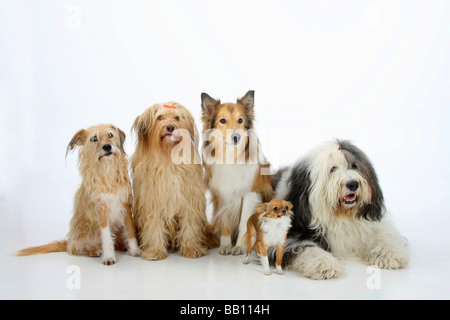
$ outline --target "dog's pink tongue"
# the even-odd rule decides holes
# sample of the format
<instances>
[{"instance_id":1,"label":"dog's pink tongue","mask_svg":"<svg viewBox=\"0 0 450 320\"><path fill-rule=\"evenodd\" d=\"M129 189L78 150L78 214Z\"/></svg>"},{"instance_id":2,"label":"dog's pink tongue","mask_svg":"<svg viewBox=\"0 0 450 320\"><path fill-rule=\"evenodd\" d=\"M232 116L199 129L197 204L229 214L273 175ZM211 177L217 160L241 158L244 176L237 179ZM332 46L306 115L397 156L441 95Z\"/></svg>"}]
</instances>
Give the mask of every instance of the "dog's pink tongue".
<instances>
[{"instance_id":1,"label":"dog's pink tongue","mask_svg":"<svg viewBox=\"0 0 450 320\"><path fill-rule=\"evenodd\" d=\"M355 194L350 194L345 196L345 200L351 202L349 201L354 201L356 198Z\"/></svg>"}]
</instances>

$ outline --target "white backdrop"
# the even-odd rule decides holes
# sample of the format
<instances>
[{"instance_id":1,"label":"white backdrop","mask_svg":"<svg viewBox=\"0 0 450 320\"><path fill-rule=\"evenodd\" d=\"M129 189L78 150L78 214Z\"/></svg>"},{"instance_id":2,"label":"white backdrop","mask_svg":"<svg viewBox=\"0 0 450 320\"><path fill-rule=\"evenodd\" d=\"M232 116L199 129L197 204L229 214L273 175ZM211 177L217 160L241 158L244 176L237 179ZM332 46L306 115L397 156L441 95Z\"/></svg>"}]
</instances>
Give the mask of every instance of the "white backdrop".
<instances>
[{"instance_id":1,"label":"white backdrop","mask_svg":"<svg viewBox=\"0 0 450 320\"><path fill-rule=\"evenodd\" d=\"M64 158L67 145L76 130L100 123L114 123L128 133L126 149L130 156L134 149L134 138L129 131L136 116L153 103L175 100L187 106L198 120L200 116L200 93L205 92L226 102L234 100L251 89L255 90L256 125L267 157L275 166L289 164L315 145L334 138L350 139L367 152L376 167L388 206L400 228L408 237L425 238L441 233L447 242L450 169L450 89L450 2L445 0L371 1L270 1L266 0L188 1L1 1L0 7L0 130L2 145L0 160L0 223L21 221L25 223L44 222L51 241L64 235L68 230L52 230L51 225L67 225L71 215L73 195L80 180L76 166L76 154Z\"/></svg>"}]
</instances>

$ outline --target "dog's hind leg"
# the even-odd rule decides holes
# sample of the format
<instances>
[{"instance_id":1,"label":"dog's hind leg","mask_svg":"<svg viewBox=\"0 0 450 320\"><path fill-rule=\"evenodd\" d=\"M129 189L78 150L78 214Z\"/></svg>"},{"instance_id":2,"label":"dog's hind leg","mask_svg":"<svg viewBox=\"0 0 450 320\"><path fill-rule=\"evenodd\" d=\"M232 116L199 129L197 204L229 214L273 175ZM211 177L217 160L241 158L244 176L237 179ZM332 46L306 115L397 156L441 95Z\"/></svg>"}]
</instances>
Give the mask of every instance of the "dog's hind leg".
<instances>
[{"instance_id":1,"label":"dog's hind leg","mask_svg":"<svg viewBox=\"0 0 450 320\"><path fill-rule=\"evenodd\" d=\"M243 237L247 230L247 222L251 215L255 212L255 208L262 202L261 197L258 193L252 192L247 194L243 197L243 201L239 227L238 237L236 241L236 245L233 247L232 252L233 255L238 255L243 254L246 250L246 246L243 242Z\"/></svg>"}]
</instances>

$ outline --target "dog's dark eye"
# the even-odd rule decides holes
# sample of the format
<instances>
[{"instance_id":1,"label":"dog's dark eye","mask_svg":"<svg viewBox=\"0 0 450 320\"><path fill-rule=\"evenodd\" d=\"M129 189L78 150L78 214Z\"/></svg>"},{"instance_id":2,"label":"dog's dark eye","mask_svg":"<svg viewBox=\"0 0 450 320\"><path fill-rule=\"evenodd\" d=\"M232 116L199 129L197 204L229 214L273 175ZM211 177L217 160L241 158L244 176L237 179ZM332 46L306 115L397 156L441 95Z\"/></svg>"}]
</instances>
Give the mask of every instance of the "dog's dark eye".
<instances>
[{"instance_id":1,"label":"dog's dark eye","mask_svg":"<svg viewBox=\"0 0 450 320\"><path fill-rule=\"evenodd\" d=\"M226 123L226 119L222 118L221 120L220 118L220 123L225 124Z\"/></svg>"},{"instance_id":2,"label":"dog's dark eye","mask_svg":"<svg viewBox=\"0 0 450 320\"><path fill-rule=\"evenodd\" d=\"M276 212L280 209L278 207L274 207L273 210L274 211Z\"/></svg>"},{"instance_id":3,"label":"dog's dark eye","mask_svg":"<svg viewBox=\"0 0 450 320\"><path fill-rule=\"evenodd\" d=\"M178 117L177 115L175 118L176 121L179 121L180 119L179 115Z\"/></svg>"},{"instance_id":4,"label":"dog's dark eye","mask_svg":"<svg viewBox=\"0 0 450 320\"><path fill-rule=\"evenodd\" d=\"M352 169L357 169L357 168L356 164L352 164Z\"/></svg>"},{"instance_id":5,"label":"dog's dark eye","mask_svg":"<svg viewBox=\"0 0 450 320\"><path fill-rule=\"evenodd\" d=\"M91 139L92 142L97 142L98 140L97 136L93 136Z\"/></svg>"},{"instance_id":6,"label":"dog's dark eye","mask_svg":"<svg viewBox=\"0 0 450 320\"><path fill-rule=\"evenodd\" d=\"M161 115L160 116L159 115L157 119L159 120L162 120L163 118L163 116Z\"/></svg>"},{"instance_id":7,"label":"dog's dark eye","mask_svg":"<svg viewBox=\"0 0 450 320\"><path fill-rule=\"evenodd\" d=\"M111 134L110 132L108 135L108 138L112 138L113 136L112 132Z\"/></svg>"},{"instance_id":8,"label":"dog's dark eye","mask_svg":"<svg viewBox=\"0 0 450 320\"><path fill-rule=\"evenodd\" d=\"M285 210L287 210L288 212L289 208L288 205L287 207L286 205Z\"/></svg>"},{"instance_id":9,"label":"dog's dark eye","mask_svg":"<svg viewBox=\"0 0 450 320\"><path fill-rule=\"evenodd\" d=\"M241 124L243 123L243 119L241 118L239 118L238 123Z\"/></svg>"},{"instance_id":10,"label":"dog's dark eye","mask_svg":"<svg viewBox=\"0 0 450 320\"><path fill-rule=\"evenodd\" d=\"M337 167L335 166L334 166L330 169L330 173L332 173L336 171Z\"/></svg>"}]
</instances>

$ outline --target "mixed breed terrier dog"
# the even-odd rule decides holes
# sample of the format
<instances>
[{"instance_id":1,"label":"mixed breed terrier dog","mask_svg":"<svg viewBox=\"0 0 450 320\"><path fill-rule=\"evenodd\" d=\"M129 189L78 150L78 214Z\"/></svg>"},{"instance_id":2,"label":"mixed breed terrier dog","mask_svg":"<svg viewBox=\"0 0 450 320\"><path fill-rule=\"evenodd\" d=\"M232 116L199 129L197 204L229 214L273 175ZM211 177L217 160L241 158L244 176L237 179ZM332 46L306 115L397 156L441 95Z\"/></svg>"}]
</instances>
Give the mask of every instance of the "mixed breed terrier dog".
<instances>
[{"instance_id":1,"label":"mixed breed terrier dog","mask_svg":"<svg viewBox=\"0 0 450 320\"><path fill-rule=\"evenodd\" d=\"M408 265L409 257L406 239L401 236L386 216L383 195L373 166L365 153L348 141L335 141L324 144L312 150L290 167L281 169L274 175L270 175L270 166L263 154L254 127L254 91L250 91L234 103L222 103L205 93L201 95L203 134L202 156L198 153L199 137L194 118L188 109L176 102L153 105L136 118L132 128L137 138L136 150L131 158L131 184L128 172L129 164L124 150L125 132L112 125L99 125L78 131L68 145L66 154L79 146L79 169L82 181L74 199L74 211L67 239L18 251L19 256L65 251L71 254L102 258L103 265L116 264L115 250L127 251L131 256L140 256L147 260L161 260L167 257L168 252L178 250L183 257L196 258L205 255L208 249L219 246L219 254L246 254L244 264L249 263L252 250L256 251L266 275L271 274L269 265L275 265L277 273L282 274L285 267L313 279L338 278L344 271L342 259L354 259L386 269L399 269ZM211 224L206 217L206 190L210 191L213 208Z\"/></svg>"}]
</instances>

